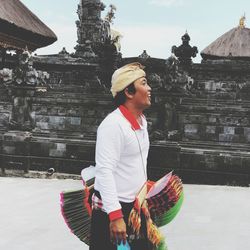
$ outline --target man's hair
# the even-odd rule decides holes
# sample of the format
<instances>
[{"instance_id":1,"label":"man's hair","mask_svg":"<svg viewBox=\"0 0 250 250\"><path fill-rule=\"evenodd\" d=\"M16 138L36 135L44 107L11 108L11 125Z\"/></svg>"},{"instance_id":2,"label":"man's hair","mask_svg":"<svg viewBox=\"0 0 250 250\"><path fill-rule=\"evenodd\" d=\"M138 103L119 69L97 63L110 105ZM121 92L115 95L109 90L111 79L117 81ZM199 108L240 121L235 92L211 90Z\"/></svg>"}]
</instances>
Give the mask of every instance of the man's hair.
<instances>
[{"instance_id":1,"label":"man's hair","mask_svg":"<svg viewBox=\"0 0 250 250\"><path fill-rule=\"evenodd\" d=\"M123 90L117 93L113 100L116 107L118 107L123 104L125 103L127 96L126 98L125 90L127 89L130 94L135 94L136 90L134 84L135 83L132 83Z\"/></svg>"}]
</instances>

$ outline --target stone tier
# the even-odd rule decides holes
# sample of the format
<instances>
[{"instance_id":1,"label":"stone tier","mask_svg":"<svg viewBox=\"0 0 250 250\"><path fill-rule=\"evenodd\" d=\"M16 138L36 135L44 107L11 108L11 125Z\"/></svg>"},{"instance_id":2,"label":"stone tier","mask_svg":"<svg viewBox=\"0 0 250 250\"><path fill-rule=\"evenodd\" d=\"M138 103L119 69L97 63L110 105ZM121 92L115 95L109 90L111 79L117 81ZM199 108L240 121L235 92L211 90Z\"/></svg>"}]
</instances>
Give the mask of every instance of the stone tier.
<instances>
[{"instance_id":1,"label":"stone tier","mask_svg":"<svg viewBox=\"0 0 250 250\"><path fill-rule=\"evenodd\" d=\"M181 172L184 180L193 183L212 184L235 185L239 185L248 186L250 182L250 145L232 143L228 144L209 142L205 143L201 141L197 141L193 142L184 142L180 143L181 150L180 153L180 160Z\"/></svg>"},{"instance_id":2,"label":"stone tier","mask_svg":"<svg viewBox=\"0 0 250 250\"><path fill-rule=\"evenodd\" d=\"M84 139L84 140L68 138L68 139L49 137L44 136L40 137L32 134L31 138L27 140L24 139L23 132L17 131L9 131L3 135L1 159L1 166L7 169L17 169L21 171L27 172L28 170L45 171L50 168L54 168L56 172L64 173L79 174L83 168L87 167L94 164L94 155L95 141Z\"/></svg>"},{"instance_id":3,"label":"stone tier","mask_svg":"<svg viewBox=\"0 0 250 250\"><path fill-rule=\"evenodd\" d=\"M249 183L249 176L250 156L249 149L244 148L244 145L231 144L229 145L224 145L213 143L194 142L184 143L160 141L151 143L148 161L148 175L150 180L156 180L172 170L181 177L184 183L218 184L229 185L242 185L247 186ZM40 137L33 134L30 141L22 140L14 130L5 134L5 139L2 143L1 166L12 169L18 169L24 172L28 170L45 171L50 168L54 168L56 172L75 174L79 174L81 169L94 164L95 140L66 138Z\"/></svg>"},{"instance_id":4,"label":"stone tier","mask_svg":"<svg viewBox=\"0 0 250 250\"><path fill-rule=\"evenodd\" d=\"M179 125L182 130L183 136L183 140L195 140L214 141L223 142L246 143L250 143L250 120L249 115L250 111L250 102L224 101L210 100L208 101L204 99L195 99L184 98L181 103L180 107L178 109Z\"/></svg>"},{"instance_id":5,"label":"stone tier","mask_svg":"<svg viewBox=\"0 0 250 250\"><path fill-rule=\"evenodd\" d=\"M229 67L222 70L222 65L194 65L192 76L195 81L190 90L174 88L159 87L156 82L162 82L164 74L164 61L150 60L144 62L152 78L153 87L152 100L153 106L145 112L148 120L151 142L148 163L149 178L155 180L172 170L179 174L185 183L228 184L249 185L249 157L250 127L249 111L250 105L247 88L250 75L247 70L242 70L241 81L236 80L240 69ZM6 95L0 98L0 111L2 115L0 120L1 138L1 153L2 167L39 170L44 171L51 167L60 172L79 174L81 169L94 163L94 154L96 134L96 129L102 120L113 108L111 95L108 87L101 85L96 76L97 68L95 64L88 65L75 62L64 64L61 60L59 64L36 62L44 70L50 71L51 81L45 94L31 97L32 106L30 115L34 121L35 126L28 141L20 141L18 132L8 130L6 123L9 119L12 107L11 98ZM159 76L154 75L155 71ZM237 88L242 90L237 92Z\"/></svg>"},{"instance_id":6,"label":"stone tier","mask_svg":"<svg viewBox=\"0 0 250 250\"><path fill-rule=\"evenodd\" d=\"M52 133L66 137L71 137L68 135L73 135L83 137L90 133L95 134L97 127L101 121L112 109L112 103L110 95L101 94L91 95L82 93L60 92L52 91L47 94L46 97L36 98L33 103L33 115L36 125L34 132L39 133Z\"/></svg>"}]
</instances>

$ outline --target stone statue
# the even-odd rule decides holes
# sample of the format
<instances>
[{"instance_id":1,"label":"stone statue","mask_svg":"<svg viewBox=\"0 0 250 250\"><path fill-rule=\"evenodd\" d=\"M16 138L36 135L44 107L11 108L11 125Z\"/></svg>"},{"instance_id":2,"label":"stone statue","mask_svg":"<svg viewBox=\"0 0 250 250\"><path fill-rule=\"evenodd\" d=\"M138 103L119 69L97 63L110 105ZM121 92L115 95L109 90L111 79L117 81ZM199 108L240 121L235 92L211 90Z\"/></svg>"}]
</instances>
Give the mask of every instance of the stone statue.
<instances>
[{"instance_id":1,"label":"stone statue","mask_svg":"<svg viewBox=\"0 0 250 250\"><path fill-rule=\"evenodd\" d=\"M151 57L147 54L146 50L143 50L142 54L138 56L139 58L146 59L150 58Z\"/></svg>"},{"instance_id":2,"label":"stone statue","mask_svg":"<svg viewBox=\"0 0 250 250\"><path fill-rule=\"evenodd\" d=\"M163 89L161 88L165 87L162 85L164 85L164 81L160 75L155 73L150 73L148 76L148 80L150 85L153 90Z\"/></svg>"},{"instance_id":3,"label":"stone statue","mask_svg":"<svg viewBox=\"0 0 250 250\"><path fill-rule=\"evenodd\" d=\"M34 128L34 121L31 114L31 101L30 97L20 96L13 96L13 101L12 114L11 112L9 127L10 129L26 131L27 129L28 131Z\"/></svg>"},{"instance_id":4,"label":"stone statue","mask_svg":"<svg viewBox=\"0 0 250 250\"><path fill-rule=\"evenodd\" d=\"M179 74L179 61L175 55L173 54L166 60L165 64L166 68L166 86L170 86L169 87L177 82L177 78Z\"/></svg>"},{"instance_id":5,"label":"stone statue","mask_svg":"<svg viewBox=\"0 0 250 250\"><path fill-rule=\"evenodd\" d=\"M88 60L93 61L95 60L97 56L92 49L92 44L90 40L86 40L84 44L80 44L76 45L76 49L75 56Z\"/></svg>"},{"instance_id":6,"label":"stone statue","mask_svg":"<svg viewBox=\"0 0 250 250\"><path fill-rule=\"evenodd\" d=\"M19 59L17 67L13 70L14 69L3 68L5 69L0 70L0 83L2 83L7 86L42 86L46 85L49 79L49 75L48 73L44 71L36 70L33 66L33 61L32 57L28 51L24 51L23 53L19 55Z\"/></svg>"},{"instance_id":7,"label":"stone statue","mask_svg":"<svg viewBox=\"0 0 250 250\"><path fill-rule=\"evenodd\" d=\"M41 86L45 85L48 82L49 76L48 72L37 70L33 67L33 59L31 55L28 50L25 50L24 52L19 55L19 59L17 67L13 70L12 75L12 79L11 83L12 85L21 86Z\"/></svg>"},{"instance_id":8,"label":"stone statue","mask_svg":"<svg viewBox=\"0 0 250 250\"><path fill-rule=\"evenodd\" d=\"M190 37L187 32L181 37L182 41L182 45L178 46L180 47L174 46L172 48L172 53L177 57L179 61L181 66L186 67L190 66L192 64L192 60L191 57L196 57L196 55L198 52L198 50L196 46L192 47L189 45Z\"/></svg>"},{"instance_id":9,"label":"stone statue","mask_svg":"<svg viewBox=\"0 0 250 250\"><path fill-rule=\"evenodd\" d=\"M63 49L57 54L64 57L68 57L69 55L69 51L68 53L65 47L61 48Z\"/></svg>"},{"instance_id":10,"label":"stone statue","mask_svg":"<svg viewBox=\"0 0 250 250\"><path fill-rule=\"evenodd\" d=\"M18 55L18 64L16 68L12 69L6 69L0 70L0 81L5 85L8 90L8 92L12 99L12 111L9 124L10 129L21 130L25 131L30 130L34 127L34 121L31 114L32 108L32 98L36 92L40 91L44 92L47 90L46 86L48 82L49 78L49 74L43 71L37 70L33 67L33 59L29 51L27 49Z\"/></svg>"},{"instance_id":11,"label":"stone statue","mask_svg":"<svg viewBox=\"0 0 250 250\"><path fill-rule=\"evenodd\" d=\"M8 85L12 83L13 77L12 73L13 75L13 73L12 69L4 68L1 70L0 71L0 84Z\"/></svg>"},{"instance_id":12,"label":"stone statue","mask_svg":"<svg viewBox=\"0 0 250 250\"><path fill-rule=\"evenodd\" d=\"M164 86L167 91L176 91L180 93L180 92L184 94L189 94L189 90L190 90L192 86L194 81L193 81L192 77L189 76L188 71L184 70L186 69L182 67L180 67L180 62L173 53L166 61L165 66L166 64L166 79L165 86Z\"/></svg>"}]
</instances>

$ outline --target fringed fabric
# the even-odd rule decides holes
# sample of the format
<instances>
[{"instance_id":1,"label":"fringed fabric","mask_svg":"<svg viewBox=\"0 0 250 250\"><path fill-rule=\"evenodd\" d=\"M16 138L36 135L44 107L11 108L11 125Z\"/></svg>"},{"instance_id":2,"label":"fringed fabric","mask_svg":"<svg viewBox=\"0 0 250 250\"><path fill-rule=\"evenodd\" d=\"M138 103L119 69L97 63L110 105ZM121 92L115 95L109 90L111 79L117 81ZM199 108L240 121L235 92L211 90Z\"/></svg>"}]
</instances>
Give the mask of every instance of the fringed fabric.
<instances>
[{"instance_id":1,"label":"fringed fabric","mask_svg":"<svg viewBox=\"0 0 250 250\"><path fill-rule=\"evenodd\" d=\"M137 236L140 232L141 222L141 212L145 215L147 228L147 235L150 242L154 245L157 250L166 250L167 248L164 237L159 230L158 227L165 225L171 221L176 215L180 209L182 204L184 195L182 183L179 177L175 175L171 175L171 177L166 179L167 180L164 187L156 194L150 198L146 199L146 195L145 191L152 187L155 184L150 181L146 183L140 191L137 196L134 207L131 212L128 221L129 225Z\"/></svg>"}]
</instances>

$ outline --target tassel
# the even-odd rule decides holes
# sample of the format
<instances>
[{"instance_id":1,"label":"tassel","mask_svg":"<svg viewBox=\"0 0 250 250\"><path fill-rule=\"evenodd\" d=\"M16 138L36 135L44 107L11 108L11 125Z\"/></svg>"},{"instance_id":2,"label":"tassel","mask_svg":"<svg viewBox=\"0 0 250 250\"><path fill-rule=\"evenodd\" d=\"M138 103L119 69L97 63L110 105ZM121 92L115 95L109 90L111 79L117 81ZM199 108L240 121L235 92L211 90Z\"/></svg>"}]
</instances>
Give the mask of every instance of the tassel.
<instances>
[{"instance_id":1,"label":"tassel","mask_svg":"<svg viewBox=\"0 0 250 250\"><path fill-rule=\"evenodd\" d=\"M140 230L141 226L141 217L140 213L142 205L145 200L145 199L147 192L147 181L142 187L138 193L136 198L135 201L134 206L130 213L128 220L128 225L131 226L131 227L136 235L139 235Z\"/></svg>"},{"instance_id":2,"label":"tassel","mask_svg":"<svg viewBox=\"0 0 250 250\"><path fill-rule=\"evenodd\" d=\"M159 246L163 239L164 239L159 230L153 222L150 216L150 214L148 208L147 201L145 200L142 205L142 212L144 213L146 221L147 231L147 235L149 240L153 245L158 246Z\"/></svg>"},{"instance_id":3,"label":"tassel","mask_svg":"<svg viewBox=\"0 0 250 250\"><path fill-rule=\"evenodd\" d=\"M155 226L150 218L148 218L146 222L147 228L147 232L148 238L151 243L156 246L159 246L161 242L163 239L163 237L159 231L159 229Z\"/></svg>"},{"instance_id":4,"label":"tassel","mask_svg":"<svg viewBox=\"0 0 250 250\"><path fill-rule=\"evenodd\" d=\"M135 208L133 208L130 213L128 220L128 225L132 228L134 233L137 235L139 234L140 229L141 225L141 221L140 214Z\"/></svg>"}]
</instances>

